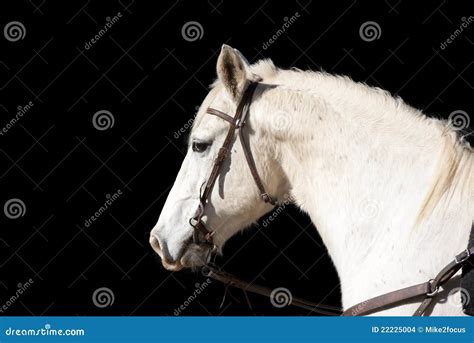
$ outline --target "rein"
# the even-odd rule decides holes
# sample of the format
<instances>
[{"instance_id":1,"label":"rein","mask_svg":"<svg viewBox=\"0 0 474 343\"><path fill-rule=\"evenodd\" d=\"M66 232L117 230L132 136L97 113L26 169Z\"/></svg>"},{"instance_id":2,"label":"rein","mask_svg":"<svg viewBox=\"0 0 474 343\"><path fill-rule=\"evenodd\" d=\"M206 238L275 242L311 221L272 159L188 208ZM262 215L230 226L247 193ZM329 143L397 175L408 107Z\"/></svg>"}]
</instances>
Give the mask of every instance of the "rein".
<instances>
[{"instance_id":1,"label":"rein","mask_svg":"<svg viewBox=\"0 0 474 343\"><path fill-rule=\"evenodd\" d=\"M206 205L209 203L209 199L224 162L228 156L234 141L236 130L249 168L260 194L260 198L265 202L275 205L275 201L266 191L257 169L251 150L244 137L244 129L254 93L259 82L250 82L239 102L234 117L216 109L208 108L206 112L229 122L229 129L215 160L210 174L207 181L203 184L204 188L199 198L199 204L193 217L189 218L189 223L194 228L193 239L194 244L211 246L209 254L216 250L213 240L214 231L207 228L202 219ZM299 298L292 298L291 304L319 314L328 315L357 316L365 315L401 305L405 301L420 297L424 297L420 305L413 315L420 316L425 314L429 306L433 303L434 297L439 291L440 287L453 277L474 255L474 245L459 254L432 279L422 283L387 293L364 301L349 308L342 312L340 308L332 306L318 304ZM272 289L246 282L230 274L208 265L203 268L203 274L226 285L272 298ZM200 239L200 235L204 236L204 241Z\"/></svg>"},{"instance_id":2,"label":"rein","mask_svg":"<svg viewBox=\"0 0 474 343\"><path fill-rule=\"evenodd\" d=\"M435 296L439 291L441 286L451 279L462 267L466 265L474 254L474 245L459 254L447 265L439 272L435 278L419 284L387 293L364 301L353 306L342 312L340 308L327 305L318 304L299 298L293 297L290 304L317 313L324 315L333 316L339 315L344 316L362 316L401 305L405 301L418 297L424 296L423 301L412 316L423 316L433 301ZM272 298L272 289L243 281L233 275L206 265L203 269L203 275L230 286L261 295Z\"/></svg>"},{"instance_id":3,"label":"rein","mask_svg":"<svg viewBox=\"0 0 474 343\"><path fill-rule=\"evenodd\" d=\"M249 292L272 298L272 289L262 286L246 282L228 273L206 265L202 270L202 274L213 279L225 284L226 286L230 286L241 289L245 292ZM341 309L338 307L313 303L304 299L292 297L291 301L291 305L298 307L320 314L330 316L340 315Z\"/></svg>"}]
</instances>

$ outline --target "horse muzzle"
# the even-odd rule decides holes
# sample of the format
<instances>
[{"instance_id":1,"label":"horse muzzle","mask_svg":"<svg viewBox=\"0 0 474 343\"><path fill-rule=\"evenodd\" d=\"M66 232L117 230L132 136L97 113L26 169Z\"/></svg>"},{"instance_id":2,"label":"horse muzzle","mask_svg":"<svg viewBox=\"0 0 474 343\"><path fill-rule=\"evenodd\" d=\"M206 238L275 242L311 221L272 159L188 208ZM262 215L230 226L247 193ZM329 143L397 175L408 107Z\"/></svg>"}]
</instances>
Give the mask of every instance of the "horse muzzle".
<instances>
[{"instance_id":1,"label":"horse muzzle","mask_svg":"<svg viewBox=\"0 0 474 343\"><path fill-rule=\"evenodd\" d=\"M169 261L169 259L165 255L160 245L158 238L153 235L151 232L149 242L154 251L160 256L163 267L168 270L173 271L177 271L181 270L184 266L181 264L179 259L176 261Z\"/></svg>"},{"instance_id":2,"label":"horse muzzle","mask_svg":"<svg viewBox=\"0 0 474 343\"><path fill-rule=\"evenodd\" d=\"M176 260L172 261L166 252L168 250L161 246L158 238L151 232L149 242L154 251L160 256L163 267L170 271L178 271L184 268L195 268L207 264L212 254L216 252L216 247L212 245L204 243L197 244L193 242L191 238L184 242L178 257Z\"/></svg>"}]
</instances>

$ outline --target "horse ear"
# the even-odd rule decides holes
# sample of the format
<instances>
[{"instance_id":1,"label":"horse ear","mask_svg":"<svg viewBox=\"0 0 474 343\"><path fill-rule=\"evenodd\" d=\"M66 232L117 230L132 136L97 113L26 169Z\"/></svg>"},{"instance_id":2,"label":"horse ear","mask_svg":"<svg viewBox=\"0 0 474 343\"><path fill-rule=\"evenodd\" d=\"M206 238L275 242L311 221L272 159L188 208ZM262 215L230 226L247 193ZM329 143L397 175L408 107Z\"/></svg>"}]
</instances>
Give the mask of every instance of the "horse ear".
<instances>
[{"instance_id":1,"label":"horse ear","mask_svg":"<svg viewBox=\"0 0 474 343\"><path fill-rule=\"evenodd\" d=\"M224 86L224 87L234 100L238 100L242 94L245 87L249 72L248 71L248 62L242 55L240 52L227 45L223 45L217 62L217 76Z\"/></svg>"}]
</instances>

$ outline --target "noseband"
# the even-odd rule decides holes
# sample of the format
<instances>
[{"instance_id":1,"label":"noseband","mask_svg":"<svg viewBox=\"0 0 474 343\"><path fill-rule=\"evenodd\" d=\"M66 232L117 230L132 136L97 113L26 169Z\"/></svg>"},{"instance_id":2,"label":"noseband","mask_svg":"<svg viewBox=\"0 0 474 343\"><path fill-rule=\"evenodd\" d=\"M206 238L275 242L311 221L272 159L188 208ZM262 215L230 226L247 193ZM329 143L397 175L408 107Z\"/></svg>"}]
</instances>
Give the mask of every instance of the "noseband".
<instances>
[{"instance_id":1,"label":"noseband","mask_svg":"<svg viewBox=\"0 0 474 343\"><path fill-rule=\"evenodd\" d=\"M208 108L206 113L216 116L226 121L230 124L226 137L217 155L207 182L203 183L204 188L199 197L199 204L193 217L190 218L189 223L194 229L193 238L193 242L197 244L208 244L214 247L213 238L215 231L208 229L202 220L205 208L209 201L215 183L222 169L223 164L230 151L234 141L235 132L238 130L238 134L249 169L259 191L261 199L265 202L274 205L275 201L267 193L257 170L253 156L249 146L246 142L244 136L244 129L248 115L253 95L258 85L258 82L251 82L246 89L238 103L234 118L223 112L213 108ZM199 232L204 236L204 242L199 239Z\"/></svg>"}]
</instances>

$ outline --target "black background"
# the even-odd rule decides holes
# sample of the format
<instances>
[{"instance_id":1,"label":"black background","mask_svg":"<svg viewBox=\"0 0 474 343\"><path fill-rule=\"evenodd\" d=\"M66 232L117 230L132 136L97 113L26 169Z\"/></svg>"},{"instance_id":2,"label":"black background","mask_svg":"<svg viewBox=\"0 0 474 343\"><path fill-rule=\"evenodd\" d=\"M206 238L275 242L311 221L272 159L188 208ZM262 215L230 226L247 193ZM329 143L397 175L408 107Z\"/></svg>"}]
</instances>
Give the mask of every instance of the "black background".
<instances>
[{"instance_id":1,"label":"black background","mask_svg":"<svg viewBox=\"0 0 474 343\"><path fill-rule=\"evenodd\" d=\"M62 2L36 1L0 2L0 28L12 21L20 21L27 29L24 39L12 43L0 35L0 118L2 127L14 117L18 107L32 101L34 105L0 140L0 204L17 197L25 203L26 212L17 220L0 215L0 306L16 292L17 286L32 278L35 283L3 313L7 315L169 315L193 293L196 284L205 281L202 275L188 271L173 273L164 270L148 244L148 236L157 219L184 155L186 134L176 139L174 135L194 114L215 76L215 64L220 47L224 42L238 49L252 62L268 56L281 68L295 67L348 75L355 80L386 89L431 116L446 118L456 109L472 113L472 27L468 28L443 50L439 47L471 13L466 2L416 2L412 1L336 2L299 1L275 2L211 1L147 2L129 1ZM254 228L231 239L218 263L244 279L274 287L288 287L294 295L339 306L339 281L324 247L309 219L294 208L288 208L271 226ZM291 308L275 309L266 298L250 295L251 309L240 290L232 290L220 308L224 287L213 282L181 315L308 315L307 311ZM114 127L103 131L93 128L92 117L98 110L109 110L114 116ZM90 228L83 223L119 188L123 194ZM116 298L111 306L99 308L92 303L92 293L100 287L108 287ZM380 38L369 43L360 38L359 29L366 21L375 21L381 28ZM189 21L198 21L203 29L202 38L191 42L183 39L181 28ZM123 17L87 51L85 45L118 11ZM266 50L263 46L296 11L300 18Z\"/></svg>"}]
</instances>

